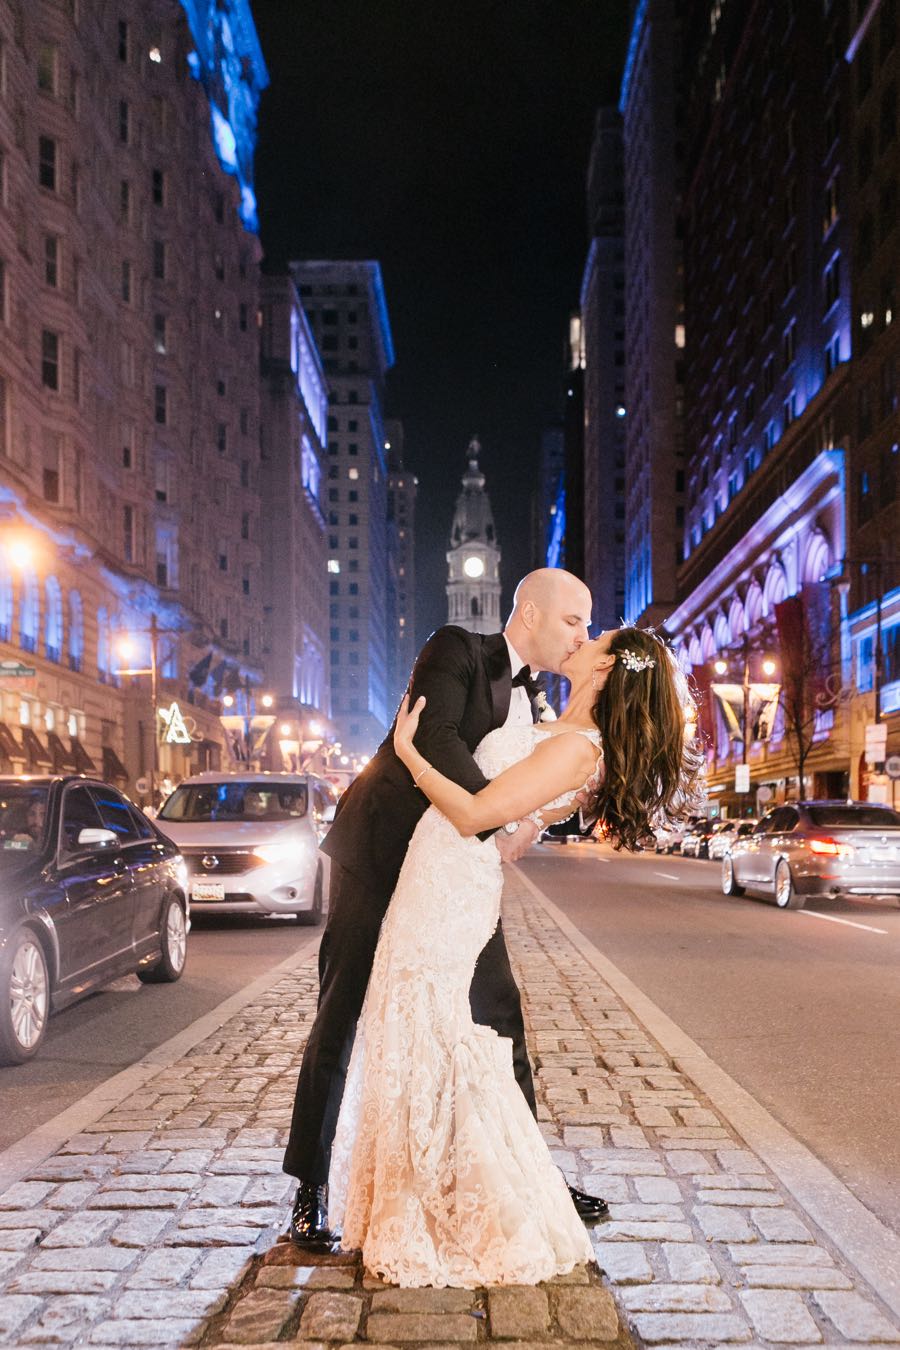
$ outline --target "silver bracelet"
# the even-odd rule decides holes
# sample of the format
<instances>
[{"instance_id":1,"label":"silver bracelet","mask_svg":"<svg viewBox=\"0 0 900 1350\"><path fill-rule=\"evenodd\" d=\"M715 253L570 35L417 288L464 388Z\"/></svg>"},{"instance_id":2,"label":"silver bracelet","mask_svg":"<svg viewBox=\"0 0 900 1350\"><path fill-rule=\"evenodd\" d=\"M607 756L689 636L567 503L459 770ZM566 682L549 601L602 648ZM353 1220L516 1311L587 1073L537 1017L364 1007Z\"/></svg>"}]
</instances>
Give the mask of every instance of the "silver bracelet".
<instances>
[{"instance_id":1,"label":"silver bracelet","mask_svg":"<svg viewBox=\"0 0 900 1350\"><path fill-rule=\"evenodd\" d=\"M427 764L424 769L419 772L420 773L413 778L414 786L417 786L422 777L433 767L431 764Z\"/></svg>"}]
</instances>

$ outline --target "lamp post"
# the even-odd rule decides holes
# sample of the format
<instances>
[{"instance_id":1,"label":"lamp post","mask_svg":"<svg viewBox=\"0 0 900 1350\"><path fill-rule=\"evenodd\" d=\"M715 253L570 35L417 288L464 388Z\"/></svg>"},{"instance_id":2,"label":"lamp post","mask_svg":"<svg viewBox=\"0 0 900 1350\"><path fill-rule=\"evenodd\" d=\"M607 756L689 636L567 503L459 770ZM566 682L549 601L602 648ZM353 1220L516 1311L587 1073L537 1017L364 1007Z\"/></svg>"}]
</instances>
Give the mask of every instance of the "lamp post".
<instances>
[{"instance_id":1,"label":"lamp post","mask_svg":"<svg viewBox=\"0 0 900 1350\"><path fill-rule=\"evenodd\" d=\"M741 762L744 766L748 763L748 747L751 719L750 699L752 686L750 664L751 652L755 650L748 634L744 634L741 647L742 659L742 706L741 735L742 745ZM763 659L762 666L763 673L770 678L774 675L777 669L776 662L768 656ZM714 662L714 671L721 676L727 674L730 666L726 659L720 658Z\"/></svg>"},{"instance_id":2,"label":"lamp post","mask_svg":"<svg viewBox=\"0 0 900 1350\"><path fill-rule=\"evenodd\" d=\"M151 807L155 806L155 793L158 770L158 643L161 631L172 632L179 630L159 630L156 615L151 613L148 633L150 644L150 666L143 668L122 668L117 670L115 674L137 676L150 674L151 724L151 747L149 769L149 795ZM134 650L133 638L126 636L119 640L119 651L127 660Z\"/></svg>"}]
</instances>

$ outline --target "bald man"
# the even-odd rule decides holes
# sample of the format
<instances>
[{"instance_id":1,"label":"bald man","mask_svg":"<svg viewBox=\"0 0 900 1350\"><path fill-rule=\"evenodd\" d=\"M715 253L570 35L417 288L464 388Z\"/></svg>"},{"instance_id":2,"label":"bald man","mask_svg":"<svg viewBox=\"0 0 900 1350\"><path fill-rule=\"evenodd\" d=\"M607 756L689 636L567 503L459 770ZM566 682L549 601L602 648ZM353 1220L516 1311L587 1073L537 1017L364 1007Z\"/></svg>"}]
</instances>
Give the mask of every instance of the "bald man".
<instances>
[{"instance_id":1,"label":"bald man","mask_svg":"<svg viewBox=\"0 0 900 1350\"><path fill-rule=\"evenodd\" d=\"M332 860L328 916L319 951L320 1001L300 1070L284 1170L299 1180L289 1228L295 1242L310 1249L327 1249L336 1240L327 1227L327 1183L332 1143L356 1026L371 971L380 928L415 827L429 805L394 752L391 729L371 761L341 799L323 848ZM472 755L487 733L509 724L534 722L532 677L541 670L565 674L565 662L587 639L591 608L590 590L577 577L559 569L540 569L527 575L516 589L513 611L503 632L483 637L451 625L436 631L419 654L411 676L411 701L424 694L427 701L416 738L417 749L439 770L474 793L487 784ZM474 1019L512 1041L515 1076L531 1110L535 1111L534 1087L525 1042L520 996L512 974L500 925L478 960L469 996ZM536 827L529 821L507 826L493 837L504 861L516 861L536 838ZM576 1206L586 1221L595 1222L608 1212L602 1199L572 1191Z\"/></svg>"}]
</instances>

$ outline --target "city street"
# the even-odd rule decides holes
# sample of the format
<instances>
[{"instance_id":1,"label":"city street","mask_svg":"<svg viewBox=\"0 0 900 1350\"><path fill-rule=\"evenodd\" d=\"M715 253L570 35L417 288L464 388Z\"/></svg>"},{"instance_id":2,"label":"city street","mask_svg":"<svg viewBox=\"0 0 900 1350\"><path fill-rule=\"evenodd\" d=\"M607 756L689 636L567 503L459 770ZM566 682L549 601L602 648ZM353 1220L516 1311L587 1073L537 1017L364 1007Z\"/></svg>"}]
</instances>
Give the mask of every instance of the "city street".
<instances>
[{"instance_id":1,"label":"city street","mask_svg":"<svg viewBox=\"0 0 900 1350\"><path fill-rule=\"evenodd\" d=\"M24 1066L0 1069L0 1149L4 1149L79 1100L112 1075L129 1066L287 958L302 945L317 941L320 930L301 927L291 922L236 915L221 919L205 916L193 920L186 971L175 984L144 985L134 976L128 976L52 1018L39 1057Z\"/></svg>"},{"instance_id":2,"label":"city street","mask_svg":"<svg viewBox=\"0 0 900 1350\"><path fill-rule=\"evenodd\" d=\"M619 856L606 846L542 844L522 863L523 870L594 944L716 1062L818 1156L875 1214L900 1231L900 1141L895 1123L900 1116L898 973L900 958L900 910L894 900L811 900L805 910L781 913L772 903L750 898L730 899L720 893L719 864L667 855Z\"/></svg>"}]
</instances>

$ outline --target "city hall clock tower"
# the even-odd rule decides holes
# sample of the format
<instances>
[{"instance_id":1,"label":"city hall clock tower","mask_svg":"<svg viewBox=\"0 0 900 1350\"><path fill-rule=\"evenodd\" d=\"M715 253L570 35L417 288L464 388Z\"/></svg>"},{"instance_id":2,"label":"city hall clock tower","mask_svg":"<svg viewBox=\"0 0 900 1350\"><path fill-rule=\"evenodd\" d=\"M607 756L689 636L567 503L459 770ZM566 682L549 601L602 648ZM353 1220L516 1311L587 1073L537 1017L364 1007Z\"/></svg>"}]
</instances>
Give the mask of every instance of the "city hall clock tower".
<instances>
[{"instance_id":1,"label":"city hall clock tower","mask_svg":"<svg viewBox=\"0 0 900 1350\"><path fill-rule=\"evenodd\" d=\"M482 446L474 436L467 449L467 467L462 479L462 491L457 500L447 557L448 567L448 622L479 634L495 633L501 629L499 568L501 552L497 542L489 498L485 490L485 478L478 465Z\"/></svg>"}]
</instances>

